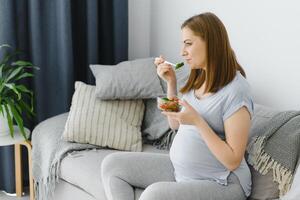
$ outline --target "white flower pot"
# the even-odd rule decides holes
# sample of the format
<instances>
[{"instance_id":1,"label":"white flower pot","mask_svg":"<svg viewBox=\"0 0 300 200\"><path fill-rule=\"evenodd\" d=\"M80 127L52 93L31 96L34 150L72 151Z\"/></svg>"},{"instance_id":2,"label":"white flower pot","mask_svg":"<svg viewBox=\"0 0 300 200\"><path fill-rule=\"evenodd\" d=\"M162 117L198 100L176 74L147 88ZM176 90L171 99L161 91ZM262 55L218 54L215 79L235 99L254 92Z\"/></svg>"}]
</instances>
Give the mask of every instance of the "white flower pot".
<instances>
[{"instance_id":1,"label":"white flower pot","mask_svg":"<svg viewBox=\"0 0 300 200\"><path fill-rule=\"evenodd\" d=\"M4 112L4 117L5 116L4 118L2 113L0 113L0 137L3 136L5 136L9 134L9 129L8 122L6 116L7 116L5 111L4 111L4 107L2 105L2 109Z\"/></svg>"}]
</instances>

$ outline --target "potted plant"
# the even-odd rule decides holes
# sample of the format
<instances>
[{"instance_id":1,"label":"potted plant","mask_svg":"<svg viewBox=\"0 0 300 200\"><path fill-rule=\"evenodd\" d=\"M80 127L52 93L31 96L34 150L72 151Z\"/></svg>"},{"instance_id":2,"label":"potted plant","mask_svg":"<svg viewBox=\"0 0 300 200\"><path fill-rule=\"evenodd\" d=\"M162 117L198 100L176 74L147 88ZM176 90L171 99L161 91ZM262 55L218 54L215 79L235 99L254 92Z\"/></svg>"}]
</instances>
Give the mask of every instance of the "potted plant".
<instances>
[{"instance_id":1,"label":"potted plant","mask_svg":"<svg viewBox=\"0 0 300 200\"><path fill-rule=\"evenodd\" d=\"M14 61L15 57L20 54L20 51L13 51L9 45L0 45L0 51L7 47L8 51L0 58L0 137L9 134L14 138L14 124L16 124L24 138L27 139L26 136L23 123L22 115L25 114L30 117L34 116L33 105L33 92L24 85L20 84L20 80L34 76L29 70L35 69L39 69L30 62L22 60L18 60ZM30 104L25 102L30 101Z\"/></svg>"}]
</instances>

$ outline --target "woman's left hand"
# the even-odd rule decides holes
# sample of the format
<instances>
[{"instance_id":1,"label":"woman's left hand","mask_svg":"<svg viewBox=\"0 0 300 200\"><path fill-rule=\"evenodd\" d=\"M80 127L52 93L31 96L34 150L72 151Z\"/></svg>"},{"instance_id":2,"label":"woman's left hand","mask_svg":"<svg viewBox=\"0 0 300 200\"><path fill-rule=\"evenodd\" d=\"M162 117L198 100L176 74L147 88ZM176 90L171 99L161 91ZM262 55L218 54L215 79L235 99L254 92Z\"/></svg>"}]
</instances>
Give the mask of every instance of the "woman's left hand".
<instances>
[{"instance_id":1,"label":"woman's left hand","mask_svg":"<svg viewBox=\"0 0 300 200\"><path fill-rule=\"evenodd\" d=\"M173 119L177 120L180 124L191 125L195 125L202 121L203 120L199 113L187 102L184 100L179 100L179 104L185 108L183 111L179 112L163 112L161 113Z\"/></svg>"}]
</instances>

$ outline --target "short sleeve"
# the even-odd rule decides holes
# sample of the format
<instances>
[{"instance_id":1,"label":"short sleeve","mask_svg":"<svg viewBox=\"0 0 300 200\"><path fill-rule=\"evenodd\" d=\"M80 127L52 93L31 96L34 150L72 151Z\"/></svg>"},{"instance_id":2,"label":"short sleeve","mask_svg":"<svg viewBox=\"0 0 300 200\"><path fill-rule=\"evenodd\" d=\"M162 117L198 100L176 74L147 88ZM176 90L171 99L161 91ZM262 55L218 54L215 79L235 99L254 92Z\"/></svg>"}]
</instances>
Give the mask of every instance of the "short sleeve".
<instances>
[{"instance_id":1,"label":"short sleeve","mask_svg":"<svg viewBox=\"0 0 300 200\"><path fill-rule=\"evenodd\" d=\"M253 114L254 108L254 106L250 92L251 91L247 88L239 88L235 90L232 90L228 95L223 108L223 122L244 106L247 108L250 114L251 119Z\"/></svg>"}]
</instances>

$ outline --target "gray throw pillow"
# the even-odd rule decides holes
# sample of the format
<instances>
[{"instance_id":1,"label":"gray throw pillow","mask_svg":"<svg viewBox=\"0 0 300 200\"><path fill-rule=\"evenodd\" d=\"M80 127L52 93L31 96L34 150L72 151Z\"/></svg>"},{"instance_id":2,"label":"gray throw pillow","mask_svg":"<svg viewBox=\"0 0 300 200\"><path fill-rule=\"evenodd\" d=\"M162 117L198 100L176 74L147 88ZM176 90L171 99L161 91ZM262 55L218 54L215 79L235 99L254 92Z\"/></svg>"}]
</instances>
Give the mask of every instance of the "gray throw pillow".
<instances>
[{"instance_id":1,"label":"gray throw pillow","mask_svg":"<svg viewBox=\"0 0 300 200\"><path fill-rule=\"evenodd\" d=\"M117 99L144 99L155 98L163 93L159 78L158 78L155 67L153 58L147 58L143 59L140 59L129 61L122 62L116 65L90 65L92 72L96 79L96 96L102 100Z\"/></svg>"},{"instance_id":2,"label":"gray throw pillow","mask_svg":"<svg viewBox=\"0 0 300 200\"><path fill-rule=\"evenodd\" d=\"M279 194L278 183L274 182L273 180L273 176L272 171L269 171L266 175L262 175L257 171L250 165L250 169L252 178L252 189L250 197L249 196L248 200L266 200L277 199L279 198Z\"/></svg>"},{"instance_id":3,"label":"gray throw pillow","mask_svg":"<svg viewBox=\"0 0 300 200\"><path fill-rule=\"evenodd\" d=\"M144 118L142 124L141 130L142 130L143 137L145 137L149 140L155 140L159 138L163 135L170 129L169 126L167 119L164 115L162 115L160 110L157 107L157 103L156 99L147 99L145 100L144 101L145 107L145 111Z\"/></svg>"}]
</instances>

